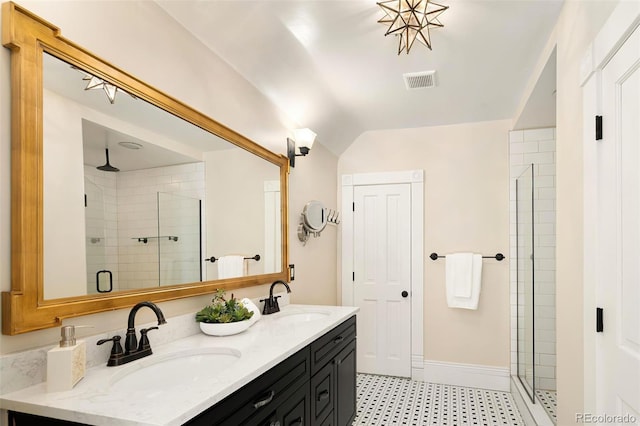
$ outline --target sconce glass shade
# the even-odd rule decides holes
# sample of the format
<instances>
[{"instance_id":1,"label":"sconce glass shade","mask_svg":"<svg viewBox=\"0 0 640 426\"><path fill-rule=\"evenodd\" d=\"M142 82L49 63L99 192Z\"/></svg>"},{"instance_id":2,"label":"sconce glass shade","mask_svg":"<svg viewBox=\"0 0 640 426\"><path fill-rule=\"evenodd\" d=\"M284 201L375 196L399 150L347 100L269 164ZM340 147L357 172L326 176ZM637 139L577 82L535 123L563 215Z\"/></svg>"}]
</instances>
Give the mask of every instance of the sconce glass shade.
<instances>
[{"instance_id":1,"label":"sconce glass shade","mask_svg":"<svg viewBox=\"0 0 640 426\"><path fill-rule=\"evenodd\" d=\"M312 147L314 142L317 135L313 131L308 128L304 128L302 129L298 129L294 130L294 137L296 144L299 149L305 147L310 150Z\"/></svg>"},{"instance_id":2,"label":"sconce glass shade","mask_svg":"<svg viewBox=\"0 0 640 426\"><path fill-rule=\"evenodd\" d=\"M306 156L312 147L316 137L316 133L307 128L299 129L294 130L294 140L287 138L287 155L289 159L290 167L295 167L295 156ZM296 154L296 148L299 150L300 154Z\"/></svg>"}]
</instances>

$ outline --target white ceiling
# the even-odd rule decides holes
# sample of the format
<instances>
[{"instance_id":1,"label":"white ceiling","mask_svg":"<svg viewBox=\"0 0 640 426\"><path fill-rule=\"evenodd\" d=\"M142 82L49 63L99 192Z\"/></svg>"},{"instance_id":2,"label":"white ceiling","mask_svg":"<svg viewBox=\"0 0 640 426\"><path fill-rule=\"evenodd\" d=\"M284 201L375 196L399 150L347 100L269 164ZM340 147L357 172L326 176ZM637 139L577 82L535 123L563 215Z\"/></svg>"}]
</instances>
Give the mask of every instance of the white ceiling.
<instances>
[{"instance_id":1,"label":"white ceiling","mask_svg":"<svg viewBox=\"0 0 640 426\"><path fill-rule=\"evenodd\" d=\"M376 21L384 15L374 0L258 1L237 1L155 0L164 10L214 52L226 61L301 127L309 127L318 134L317 141L339 155L364 131L377 129L406 128L513 118L527 81L558 16L563 0L440 0L450 9L439 16L444 28L431 31L432 51L417 43L408 54L397 55L398 41L395 36L384 36L386 28ZM405 90L402 73L437 69L437 88L410 91Z\"/></svg>"}]
</instances>

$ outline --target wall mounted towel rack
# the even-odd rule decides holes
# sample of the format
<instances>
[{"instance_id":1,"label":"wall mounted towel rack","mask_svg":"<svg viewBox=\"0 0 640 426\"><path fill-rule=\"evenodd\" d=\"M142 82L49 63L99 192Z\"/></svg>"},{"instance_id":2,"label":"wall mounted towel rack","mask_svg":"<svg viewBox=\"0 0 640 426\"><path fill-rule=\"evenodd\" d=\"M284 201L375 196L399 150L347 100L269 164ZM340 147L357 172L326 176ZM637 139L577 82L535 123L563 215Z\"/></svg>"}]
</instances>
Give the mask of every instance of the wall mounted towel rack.
<instances>
[{"instance_id":1,"label":"wall mounted towel rack","mask_svg":"<svg viewBox=\"0 0 640 426\"><path fill-rule=\"evenodd\" d=\"M498 261L502 261L505 257L502 253L497 253L496 255L492 256L482 256L482 258L490 258L498 260ZM433 260L437 260L439 258L446 258L446 256L441 256L434 252L435 253L431 253L429 257Z\"/></svg>"},{"instance_id":2,"label":"wall mounted towel rack","mask_svg":"<svg viewBox=\"0 0 640 426\"><path fill-rule=\"evenodd\" d=\"M256 256L250 257L244 257L244 260L251 260L260 261L261 257L259 254L254 255ZM211 258L205 258L204 261L208 261L212 263L216 263L215 262L220 259L213 256L209 257Z\"/></svg>"},{"instance_id":3,"label":"wall mounted towel rack","mask_svg":"<svg viewBox=\"0 0 640 426\"><path fill-rule=\"evenodd\" d=\"M177 242L179 237L175 236L149 236L147 237L133 237L132 239L136 240L145 244L147 244L150 239L167 239L171 241Z\"/></svg>"}]
</instances>

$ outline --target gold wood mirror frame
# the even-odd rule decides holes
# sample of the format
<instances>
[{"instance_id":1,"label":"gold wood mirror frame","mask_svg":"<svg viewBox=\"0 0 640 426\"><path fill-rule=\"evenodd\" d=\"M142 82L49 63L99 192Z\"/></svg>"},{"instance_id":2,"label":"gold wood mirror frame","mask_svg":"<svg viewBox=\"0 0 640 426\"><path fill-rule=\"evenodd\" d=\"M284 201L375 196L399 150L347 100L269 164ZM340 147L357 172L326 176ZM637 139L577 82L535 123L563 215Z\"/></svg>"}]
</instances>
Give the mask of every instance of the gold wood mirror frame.
<instances>
[{"instance_id":1,"label":"gold wood mirror frame","mask_svg":"<svg viewBox=\"0 0 640 426\"><path fill-rule=\"evenodd\" d=\"M11 291L2 293L2 334L13 335L58 326L66 318L129 307L144 300L158 302L210 293L218 289L232 289L257 285L279 280L288 280L288 159L284 156L275 154L225 126L139 80L61 36L60 29L12 2L2 4L2 44L11 50L11 284ZM123 291L112 295L90 295L49 300L44 300L43 248L43 52L49 53L121 88L127 92L199 127L279 167L280 171L282 257L281 272L149 289Z\"/></svg>"}]
</instances>

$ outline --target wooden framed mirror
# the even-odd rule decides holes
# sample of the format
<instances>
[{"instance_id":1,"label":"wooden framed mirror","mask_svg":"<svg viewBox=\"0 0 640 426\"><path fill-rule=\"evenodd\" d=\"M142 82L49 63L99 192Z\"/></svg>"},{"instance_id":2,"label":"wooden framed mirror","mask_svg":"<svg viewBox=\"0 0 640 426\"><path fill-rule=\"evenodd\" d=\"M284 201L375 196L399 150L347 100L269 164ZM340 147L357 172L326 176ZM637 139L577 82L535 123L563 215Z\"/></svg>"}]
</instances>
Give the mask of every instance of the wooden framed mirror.
<instances>
[{"instance_id":1,"label":"wooden framed mirror","mask_svg":"<svg viewBox=\"0 0 640 426\"><path fill-rule=\"evenodd\" d=\"M11 195L11 291L2 293L2 333L12 335L61 325L61 319L128 307L145 300L157 302L288 279L288 158L274 153L142 81L62 37L61 30L12 2L2 4L2 44L11 51L12 172ZM219 277L215 261L224 256L245 256L244 271ZM125 198L147 204L145 212L126 202ZM143 269L132 271L131 259L142 259Z\"/></svg>"}]
</instances>

